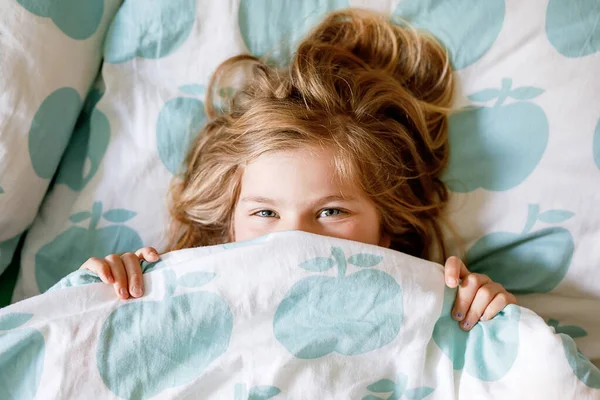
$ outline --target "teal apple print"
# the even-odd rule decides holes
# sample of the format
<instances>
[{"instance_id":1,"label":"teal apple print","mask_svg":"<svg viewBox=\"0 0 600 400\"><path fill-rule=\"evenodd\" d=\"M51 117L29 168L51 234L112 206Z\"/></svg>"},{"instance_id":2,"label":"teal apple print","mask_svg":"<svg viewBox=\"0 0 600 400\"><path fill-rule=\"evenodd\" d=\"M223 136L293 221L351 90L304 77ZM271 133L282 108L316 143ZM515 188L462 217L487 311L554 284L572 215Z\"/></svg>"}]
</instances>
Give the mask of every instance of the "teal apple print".
<instances>
[{"instance_id":1,"label":"teal apple print","mask_svg":"<svg viewBox=\"0 0 600 400\"><path fill-rule=\"evenodd\" d=\"M201 291L173 296L176 286L198 287L207 283L215 277L213 273L199 272L188 273L177 280L172 270L163 270L167 295L162 301L136 301L128 302L118 308L107 318L100 333L96 355L98 371L107 387L117 396L127 399L147 399L167 389L185 384L200 376L209 364L225 353L228 348L233 328L233 316L226 302L215 293Z\"/></svg>"},{"instance_id":2,"label":"teal apple print","mask_svg":"<svg viewBox=\"0 0 600 400\"><path fill-rule=\"evenodd\" d=\"M31 328L25 328L14 330L27 322L32 318L32 314L18 313L11 313L0 316L0 371L0 399L17 399L22 400L34 398L38 389L43 369L45 350L45 341L43 336L38 330Z\"/></svg>"},{"instance_id":3,"label":"teal apple print","mask_svg":"<svg viewBox=\"0 0 600 400\"><path fill-rule=\"evenodd\" d=\"M91 212L85 211L74 214L68 219L75 224L88 220L87 227L73 226L59 235L50 243L42 247L35 256L36 274L36 280L40 292L44 292L70 273L78 269L90 257L102 258L110 254L119 254L136 250L143 247L142 240L136 231L122 224L135 216L135 212L123 209L117 209L109 210L103 213L101 202L94 202ZM101 228L97 227L101 218L120 225L112 225Z\"/></svg>"},{"instance_id":4,"label":"teal apple print","mask_svg":"<svg viewBox=\"0 0 600 400\"><path fill-rule=\"evenodd\" d=\"M497 99L492 107L467 107L452 115L449 119L450 160L443 178L451 191L465 193L481 188L492 191L505 191L518 185L530 175L539 163L546 149L549 131L548 122L544 111L537 105L527 102L514 102L508 105L504 105L505 100L510 97L520 100L532 99L543 93L542 89L531 87L523 87L511 89L512 79L504 78L500 89L486 89L468 96L471 100L481 102Z\"/></svg>"},{"instance_id":5,"label":"teal apple print","mask_svg":"<svg viewBox=\"0 0 600 400\"><path fill-rule=\"evenodd\" d=\"M529 207L528 219L521 233L501 232L495 232L482 237L468 250L467 257L470 271L488 275L493 280L501 284L510 292L521 294L539 292L548 292L557 286L565 276L570 266L574 250L574 241L572 235L567 229L555 226L531 232L537 221L548 224L555 224L563 222L573 217L573 213L563 210L549 210L540 214L540 206L532 203Z\"/></svg>"},{"instance_id":6,"label":"teal apple print","mask_svg":"<svg viewBox=\"0 0 600 400\"><path fill-rule=\"evenodd\" d=\"M78 0L17 0L22 6L30 12L40 17L50 18L63 33L76 40L83 40L89 38L95 33L99 26L104 12L104 0L88 0L84 1Z\"/></svg>"},{"instance_id":7,"label":"teal apple print","mask_svg":"<svg viewBox=\"0 0 600 400\"><path fill-rule=\"evenodd\" d=\"M505 13L505 0L489 0L473 2L461 0L401 0L393 14L418 28L427 30L437 37L448 49L453 67L458 70L473 64L485 54L497 38L503 25Z\"/></svg>"},{"instance_id":8,"label":"teal apple print","mask_svg":"<svg viewBox=\"0 0 600 400\"><path fill-rule=\"evenodd\" d=\"M245 384L236 384L235 387L234 400L267 400L272 398L276 396L282 392L279 388L272 386L254 386L248 391Z\"/></svg>"},{"instance_id":9,"label":"teal apple print","mask_svg":"<svg viewBox=\"0 0 600 400\"><path fill-rule=\"evenodd\" d=\"M557 51L566 57L573 58L581 57L598 52L600 51L600 29L598 29L598 22L600 19L600 8L597 0L549 0L546 15L546 33L549 41Z\"/></svg>"},{"instance_id":10,"label":"teal apple print","mask_svg":"<svg viewBox=\"0 0 600 400\"><path fill-rule=\"evenodd\" d=\"M97 89L92 89L87 98L59 167L56 179L56 184L65 184L74 191L81 191L97 172L110 140L110 125L107 116L95 107L103 94Z\"/></svg>"},{"instance_id":11,"label":"teal apple print","mask_svg":"<svg viewBox=\"0 0 600 400\"><path fill-rule=\"evenodd\" d=\"M39 107L34 117L29 131L28 142L29 153L33 168L38 176L43 179L51 179L54 174L71 136L72 131L82 106L82 99L76 90L70 87L63 87L50 94Z\"/></svg>"},{"instance_id":12,"label":"teal apple print","mask_svg":"<svg viewBox=\"0 0 600 400\"><path fill-rule=\"evenodd\" d=\"M109 28L104 45L104 58L106 62L115 64L125 62L138 57L149 59L156 59L164 57L175 51L183 44L190 34L195 21L196 11L196 0L126 0L118 11Z\"/></svg>"},{"instance_id":13,"label":"teal apple print","mask_svg":"<svg viewBox=\"0 0 600 400\"><path fill-rule=\"evenodd\" d=\"M342 248L332 247L332 257L318 257L301 263L299 267L312 272L323 272L337 266L337 277L321 275L313 276L300 280L288 292L276 310L273 326L276 339L294 356L301 359L315 359L334 352L344 355L357 355L378 349L390 343L398 335L403 319L403 301L401 288L391 276L384 272L370 268L380 263L383 257L370 254L355 254L346 260ZM347 274L347 262L363 269L357 273Z\"/></svg>"},{"instance_id":14,"label":"teal apple print","mask_svg":"<svg viewBox=\"0 0 600 400\"><path fill-rule=\"evenodd\" d=\"M587 386L593 389L600 389L600 370L593 364L578 350L572 337L564 333L560 333L560 335L567 360L576 377Z\"/></svg>"},{"instance_id":15,"label":"teal apple print","mask_svg":"<svg viewBox=\"0 0 600 400\"><path fill-rule=\"evenodd\" d=\"M594 137L593 142L593 155L596 166L600 169L600 119L599 119L595 129Z\"/></svg>"},{"instance_id":16,"label":"teal apple print","mask_svg":"<svg viewBox=\"0 0 600 400\"><path fill-rule=\"evenodd\" d=\"M157 124L156 132L157 148L160 159L168 170L175 175L181 171L189 146L198 134L206 120L206 116L203 101L189 97L177 97L166 102L159 114ZM196 93L200 92L197 86L187 85L179 89L186 93Z\"/></svg>"},{"instance_id":17,"label":"teal apple print","mask_svg":"<svg viewBox=\"0 0 600 400\"><path fill-rule=\"evenodd\" d=\"M399 373L396 382L388 379L382 379L368 386L367 388L370 392L388 395L385 398L373 395L368 395L363 397L362 400L397 400L401 399L412 400L419 400L424 399L430 395L435 389L431 387L423 386L425 387L418 387L407 390L408 377L401 373Z\"/></svg>"},{"instance_id":18,"label":"teal apple print","mask_svg":"<svg viewBox=\"0 0 600 400\"><path fill-rule=\"evenodd\" d=\"M517 305L509 305L491 320L479 322L469 331L463 331L451 316L451 312L457 290L446 287L443 310L441 316L435 324L432 338L444 354L452 361L454 370L463 370L473 377L485 381L496 381L502 379L511 368L517 357L519 346L519 331L520 309Z\"/></svg>"},{"instance_id":19,"label":"teal apple print","mask_svg":"<svg viewBox=\"0 0 600 400\"><path fill-rule=\"evenodd\" d=\"M3 194L4 193L4 189L0 186L0 194Z\"/></svg>"},{"instance_id":20,"label":"teal apple print","mask_svg":"<svg viewBox=\"0 0 600 400\"><path fill-rule=\"evenodd\" d=\"M267 2L260 0L241 0L239 8L238 22L243 39L250 53L259 58L267 57L270 64L285 65L291 60L291 56L296 49L299 42L320 19L329 12L340 9L350 7L349 0L307 0L292 2L273 1Z\"/></svg>"},{"instance_id":21,"label":"teal apple print","mask_svg":"<svg viewBox=\"0 0 600 400\"><path fill-rule=\"evenodd\" d=\"M588 335L586 330L581 327L574 325L559 325L559 321L554 319L549 319L547 322L548 325L554 328L557 334L565 334L569 336L574 339L584 337Z\"/></svg>"},{"instance_id":22,"label":"teal apple print","mask_svg":"<svg viewBox=\"0 0 600 400\"><path fill-rule=\"evenodd\" d=\"M14 237L0 243L0 276L10 263L13 257L16 248L19 242L22 233Z\"/></svg>"}]
</instances>

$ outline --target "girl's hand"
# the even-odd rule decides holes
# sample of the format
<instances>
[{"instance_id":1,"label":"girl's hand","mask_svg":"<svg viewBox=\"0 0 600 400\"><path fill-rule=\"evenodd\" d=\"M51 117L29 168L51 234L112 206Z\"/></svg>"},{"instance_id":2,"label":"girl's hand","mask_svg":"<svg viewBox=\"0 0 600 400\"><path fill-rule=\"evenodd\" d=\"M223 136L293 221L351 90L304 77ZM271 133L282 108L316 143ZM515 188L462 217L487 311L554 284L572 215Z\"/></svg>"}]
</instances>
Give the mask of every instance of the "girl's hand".
<instances>
[{"instance_id":1,"label":"girl's hand","mask_svg":"<svg viewBox=\"0 0 600 400\"><path fill-rule=\"evenodd\" d=\"M129 252L122 255L111 254L102 259L94 257L87 260L80 268L89 270L97 274L105 284L112 284L117 295L123 299L127 299L130 295L135 298L143 296L143 286L142 271L140 262L143 260L150 262L158 261L159 257L158 253L153 247L145 247L133 253Z\"/></svg>"},{"instance_id":2,"label":"girl's hand","mask_svg":"<svg viewBox=\"0 0 600 400\"><path fill-rule=\"evenodd\" d=\"M445 268L445 279L447 287L454 288L458 286L458 290L452 313L452 317L459 322L460 326L463 330L470 330L477 322L491 319L508 304L517 304L516 297L504 289L502 285L494 282L486 275L474 273L470 273L463 262L458 257L451 257L446 261Z\"/></svg>"}]
</instances>

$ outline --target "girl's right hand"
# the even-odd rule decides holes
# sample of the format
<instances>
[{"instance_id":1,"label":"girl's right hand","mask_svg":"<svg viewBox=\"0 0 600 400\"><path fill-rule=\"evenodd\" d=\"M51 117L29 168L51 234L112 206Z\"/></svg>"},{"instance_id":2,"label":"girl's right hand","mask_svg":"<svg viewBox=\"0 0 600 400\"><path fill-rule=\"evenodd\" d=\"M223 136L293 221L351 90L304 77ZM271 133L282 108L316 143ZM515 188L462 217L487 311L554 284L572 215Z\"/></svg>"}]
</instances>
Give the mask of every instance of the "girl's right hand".
<instances>
[{"instance_id":1,"label":"girl's right hand","mask_svg":"<svg viewBox=\"0 0 600 400\"><path fill-rule=\"evenodd\" d=\"M143 296L143 285L141 261L153 262L158 261L159 257L158 253L153 247L144 247L133 253L129 252L122 255L111 254L101 259L94 257L87 260L80 268L89 270L97 274L104 283L113 285L115 291L118 296L123 299L127 299L130 295L135 298Z\"/></svg>"}]
</instances>

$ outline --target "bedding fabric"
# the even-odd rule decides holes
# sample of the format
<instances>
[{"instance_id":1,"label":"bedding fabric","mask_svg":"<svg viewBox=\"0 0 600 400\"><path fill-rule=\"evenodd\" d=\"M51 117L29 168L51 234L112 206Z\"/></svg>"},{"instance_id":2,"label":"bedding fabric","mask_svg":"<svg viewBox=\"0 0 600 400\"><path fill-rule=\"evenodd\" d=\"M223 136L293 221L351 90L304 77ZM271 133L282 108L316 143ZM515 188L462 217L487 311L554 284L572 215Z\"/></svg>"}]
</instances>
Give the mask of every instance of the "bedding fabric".
<instances>
[{"instance_id":1,"label":"bedding fabric","mask_svg":"<svg viewBox=\"0 0 600 400\"><path fill-rule=\"evenodd\" d=\"M101 284L95 275L81 270L62 280L52 291L2 309L0 318L0 398L139 399L155 398L250 399L521 399L600 399L600 371L578 353L572 338L527 309L511 305L492 320L480 323L466 334L450 316L455 292L444 287L442 267L385 248L298 232L282 232L242 243L184 250L165 255L159 263L145 266L146 295L136 300L119 300L110 285Z\"/></svg>"},{"instance_id":2,"label":"bedding fabric","mask_svg":"<svg viewBox=\"0 0 600 400\"><path fill-rule=\"evenodd\" d=\"M20 238L23 233L32 223L71 136L87 92L92 84L101 64L103 38L109 24L122 0L90 0L83 2L75 2L60 0L2 0L0 4L0 275L11 261Z\"/></svg>"},{"instance_id":3,"label":"bedding fabric","mask_svg":"<svg viewBox=\"0 0 600 400\"><path fill-rule=\"evenodd\" d=\"M489 0L483 1L445 0L316 0L290 1L240 0L221 1L201 0L129 0L118 10L104 41L103 85L89 95L82 117L88 128L75 131L53 185L24 243L19 281L12 300L20 300L47 290L91 256L101 257L150 245L162 248L168 219L165 201L170 178L180 170L187 145L206 121L204 112L205 90L212 72L225 58L244 53L265 57L273 64L285 64L299 39L328 12L349 6L368 7L407 21L436 35L448 47L457 80L455 113L449 121L450 161L444 177L452 194L447 216L461 240L448 232L448 241L464 256L471 270L487 274L518 295L519 301L559 327L574 327L576 344L588 357L600 360L600 218L597 207L600 202L600 29L600 10L597 0ZM215 97L225 101L232 89L224 86Z\"/></svg>"}]
</instances>

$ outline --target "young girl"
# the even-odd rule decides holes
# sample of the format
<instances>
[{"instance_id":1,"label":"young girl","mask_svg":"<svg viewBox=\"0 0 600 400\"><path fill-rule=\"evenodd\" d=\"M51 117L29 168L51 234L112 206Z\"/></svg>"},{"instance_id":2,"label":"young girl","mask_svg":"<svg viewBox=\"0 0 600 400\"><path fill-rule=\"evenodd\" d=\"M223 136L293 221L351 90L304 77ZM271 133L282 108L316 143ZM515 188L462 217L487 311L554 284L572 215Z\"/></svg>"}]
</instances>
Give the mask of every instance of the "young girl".
<instances>
[{"instance_id":1,"label":"young girl","mask_svg":"<svg viewBox=\"0 0 600 400\"><path fill-rule=\"evenodd\" d=\"M176 180L171 189L171 226L169 251L245 240L281 230L299 230L387 247L422 258L431 258L435 251L447 259L439 220L449 195L439 177L448 160L447 117L453 92L452 74L445 51L436 41L409 28L394 25L384 18L364 10L346 10L332 13L302 41L290 65L283 69L276 69L251 56L238 56L224 62L212 77L206 106L210 121L199 134L187 158L185 174ZM453 311L454 317L466 331L479 321L491 318L516 298L484 275L470 273L457 257L449 257L445 265L445 279L449 287L459 287ZM148 246L133 253L89 259L82 267L97 273L105 283L112 284L120 298L139 297L143 294L140 260L157 261L158 253ZM214 86L229 67L241 61L253 63L252 79L232 100L229 110L216 116L211 99Z\"/></svg>"}]
</instances>

